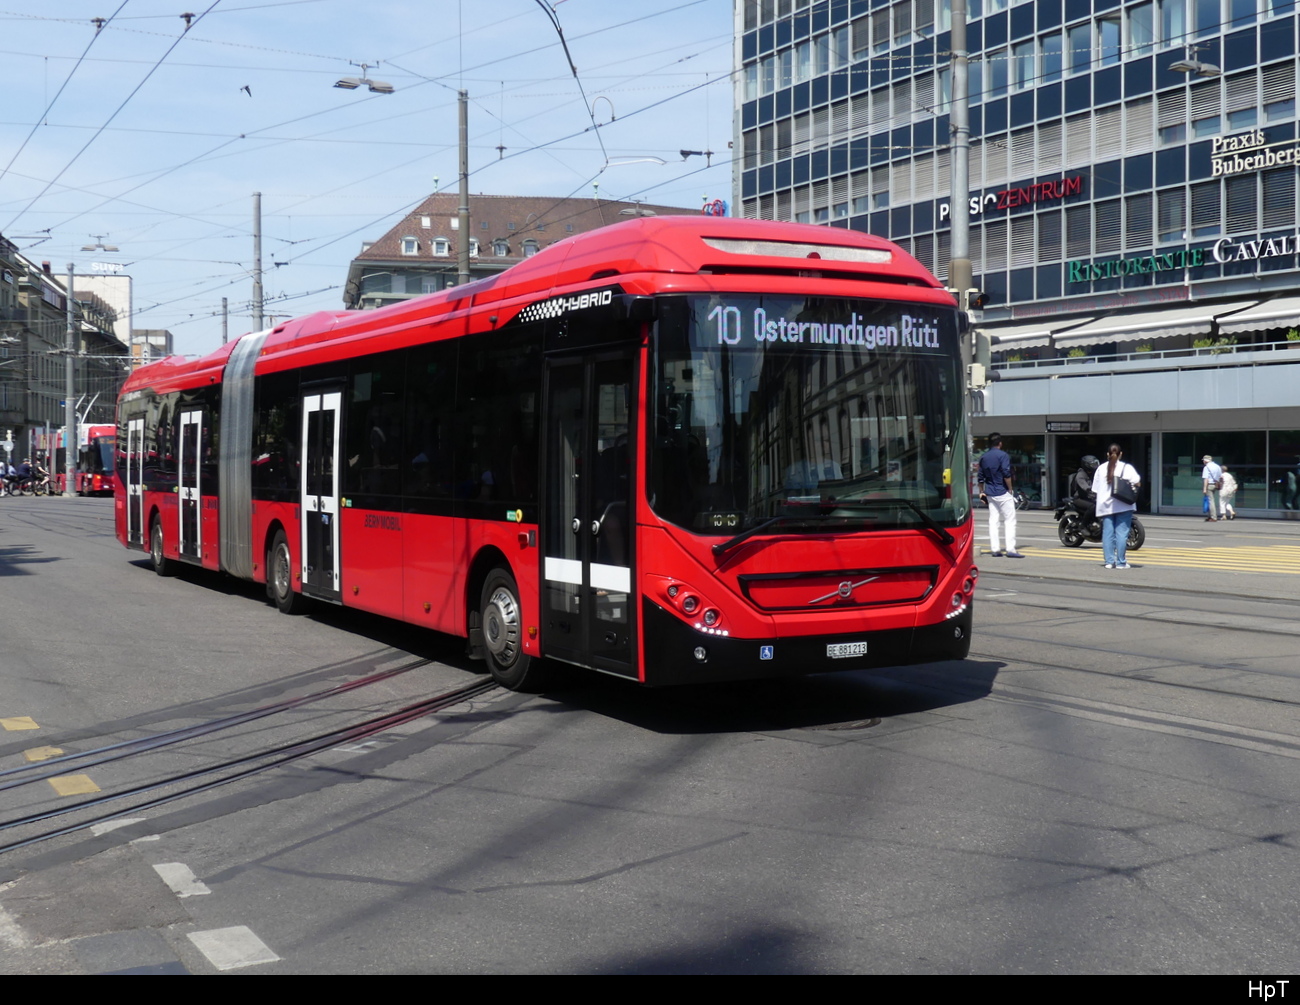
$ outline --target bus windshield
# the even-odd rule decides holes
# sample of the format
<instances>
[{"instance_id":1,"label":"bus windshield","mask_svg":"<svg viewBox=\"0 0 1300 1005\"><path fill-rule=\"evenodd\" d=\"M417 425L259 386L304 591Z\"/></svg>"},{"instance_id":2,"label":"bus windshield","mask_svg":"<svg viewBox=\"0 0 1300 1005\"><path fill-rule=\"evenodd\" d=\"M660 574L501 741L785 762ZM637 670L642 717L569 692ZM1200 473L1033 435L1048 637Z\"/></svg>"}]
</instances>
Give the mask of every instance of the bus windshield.
<instances>
[{"instance_id":1,"label":"bus windshield","mask_svg":"<svg viewBox=\"0 0 1300 1005\"><path fill-rule=\"evenodd\" d=\"M665 303L658 330L651 390L653 403L647 497L659 517L698 533L738 536L766 524L773 533L817 533L906 528L942 530L965 521L971 507L956 310L915 303L835 298L713 295L676 298Z\"/></svg>"},{"instance_id":2,"label":"bus windshield","mask_svg":"<svg viewBox=\"0 0 1300 1005\"><path fill-rule=\"evenodd\" d=\"M100 436L91 440L87 452L87 456L90 466L87 470L91 473L100 474L111 472L114 466L114 454L115 436Z\"/></svg>"}]
</instances>

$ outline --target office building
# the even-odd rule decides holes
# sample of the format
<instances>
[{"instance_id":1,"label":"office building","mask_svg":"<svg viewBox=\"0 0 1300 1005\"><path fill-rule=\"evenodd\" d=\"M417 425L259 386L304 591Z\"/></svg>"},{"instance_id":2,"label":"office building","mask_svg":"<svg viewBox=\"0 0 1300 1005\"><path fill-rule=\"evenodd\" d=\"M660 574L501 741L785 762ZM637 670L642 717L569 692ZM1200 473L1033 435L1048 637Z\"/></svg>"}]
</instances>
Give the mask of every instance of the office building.
<instances>
[{"instance_id":1,"label":"office building","mask_svg":"<svg viewBox=\"0 0 1300 1005\"><path fill-rule=\"evenodd\" d=\"M971 139L969 213L974 284L990 297L979 324L992 340L992 382L976 397L975 434L1002 431L1025 486L1045 500L1060 496L1081 455L1118 441L1145 477L1143 508L1192 513L1201 507L1200 457L1208 453L1231 464L1241 485L1238 509L1258 516L1300 512L1300 234L1297 230L1297 13L1294 0L968 0ZM950 4L945 0L737 0L736 205L744 216L797 220L864 230L891 238L946 279L950 249Z\"/></svg>"}]
</instances>

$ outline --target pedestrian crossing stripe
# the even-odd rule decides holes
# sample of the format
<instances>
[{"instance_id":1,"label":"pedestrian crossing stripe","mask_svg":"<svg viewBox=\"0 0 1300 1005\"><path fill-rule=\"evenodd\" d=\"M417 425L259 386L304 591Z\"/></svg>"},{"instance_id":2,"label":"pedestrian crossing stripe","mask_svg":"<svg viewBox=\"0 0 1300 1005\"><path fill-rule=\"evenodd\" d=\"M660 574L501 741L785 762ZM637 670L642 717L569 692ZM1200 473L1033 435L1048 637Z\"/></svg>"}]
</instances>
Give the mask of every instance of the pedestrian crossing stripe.
<instances>
[{"instance_id":1,"label":"pedestrian crossing stripe","mask_svg":"<svg viewBox=\"0 0 1300 1005\"><path fill-rule=\"evenodd\" d=\"M1275 545L1264 547L1248 546L1244 547L1174 548L1145 547L1139 550L1127 550L1126 559L1132 566L1170 567L1232 572L1300 574L1300 546ZM1103 549L1083 547L1076 549L1062 548L1021 548L1022 553L1035 558L1054 558L1103 564Z\"/></svg>"}]
</instances>

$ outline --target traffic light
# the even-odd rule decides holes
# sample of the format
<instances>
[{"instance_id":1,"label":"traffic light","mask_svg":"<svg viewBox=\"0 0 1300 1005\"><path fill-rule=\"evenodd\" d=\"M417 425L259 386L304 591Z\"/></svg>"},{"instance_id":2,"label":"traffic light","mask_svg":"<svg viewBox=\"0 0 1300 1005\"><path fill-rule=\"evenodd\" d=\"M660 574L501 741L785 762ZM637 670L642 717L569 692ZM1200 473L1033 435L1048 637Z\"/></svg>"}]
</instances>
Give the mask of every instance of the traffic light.
<instances>
[{"instance_id":1,"label":"traffic light","mask_svg":"<svg viewBox=\"0 0 1300 1005\"><path fill-rule=\"evenodd\" d=\"M987 293L975 288L970 288L965 291L964 304L964 309L969 310L983 310L988 304L990 299Z\"/></svg>"}]
</instances>

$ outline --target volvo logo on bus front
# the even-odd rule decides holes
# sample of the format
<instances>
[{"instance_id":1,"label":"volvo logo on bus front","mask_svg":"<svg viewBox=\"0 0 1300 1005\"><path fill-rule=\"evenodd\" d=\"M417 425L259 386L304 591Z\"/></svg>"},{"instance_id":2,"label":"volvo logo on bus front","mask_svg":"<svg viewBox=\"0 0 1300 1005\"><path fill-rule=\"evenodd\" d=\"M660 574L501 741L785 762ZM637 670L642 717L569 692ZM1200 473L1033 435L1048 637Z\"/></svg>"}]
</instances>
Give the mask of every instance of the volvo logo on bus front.
<instances>
[{"instance_id":1,"label":"volvo logo on bus front","mask_svg":"<svg viewBox=\"0 0 1300 1005\"><path fill-rule=\"evenodd\" d=\"M844 581L840 583L836 590L822 595L809 601L808 606L817 604L835 597L848 600L856 589L881 577L872 576L856 583L849 581Z\"/></svg>"}]
</instances>

